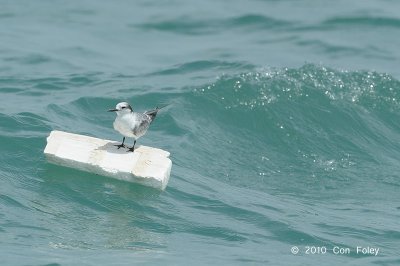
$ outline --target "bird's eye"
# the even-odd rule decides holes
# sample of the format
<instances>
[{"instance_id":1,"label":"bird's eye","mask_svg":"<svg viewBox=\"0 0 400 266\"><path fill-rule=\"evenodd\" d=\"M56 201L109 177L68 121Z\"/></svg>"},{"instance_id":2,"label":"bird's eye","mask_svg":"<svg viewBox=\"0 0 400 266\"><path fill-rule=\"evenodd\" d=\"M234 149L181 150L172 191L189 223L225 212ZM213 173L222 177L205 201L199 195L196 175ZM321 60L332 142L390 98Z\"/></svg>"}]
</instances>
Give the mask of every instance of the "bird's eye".
<instances>
[{"instance_id":1,"label":"bird's eye","mask_svg":"<svg viewBox=\"0 0 400 266\"><path fill-rule=\"evenodd\" d=\"M127 108L125 107L125 106L121 108L123 109Z\"/></svg>"}]
</instances>

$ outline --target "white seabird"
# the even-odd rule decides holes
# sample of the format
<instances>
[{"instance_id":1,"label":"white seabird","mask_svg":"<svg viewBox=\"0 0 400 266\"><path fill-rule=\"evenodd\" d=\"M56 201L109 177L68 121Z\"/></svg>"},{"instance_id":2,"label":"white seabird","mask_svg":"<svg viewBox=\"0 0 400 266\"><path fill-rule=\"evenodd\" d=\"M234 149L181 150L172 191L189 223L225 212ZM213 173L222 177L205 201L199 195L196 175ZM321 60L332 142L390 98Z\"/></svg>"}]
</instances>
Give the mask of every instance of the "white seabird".
<instances>
[{"instance_id":1,"label":"white seabird","mask_svg":"<svg viewBox=\"0 0 400 266\"><path fill-rule=\"evenodd\" d=\"M128 153L129 151L133 152L137 139L143 136L147 131L150 125L155 118L159 110L166 106L160 108L158 107L155 109L147 111L143 113L134 112L130 104L126 102L121 102L116 105L115 109L107 110L110 112L116 112L117 116L113 124L114 129L123 135L123 139L121 144L117 145L118 149L122 147L128 148ZM129 137L134 139L134 145L130 148L124 145L125 137Z\"/></svg>"}]
</instances>

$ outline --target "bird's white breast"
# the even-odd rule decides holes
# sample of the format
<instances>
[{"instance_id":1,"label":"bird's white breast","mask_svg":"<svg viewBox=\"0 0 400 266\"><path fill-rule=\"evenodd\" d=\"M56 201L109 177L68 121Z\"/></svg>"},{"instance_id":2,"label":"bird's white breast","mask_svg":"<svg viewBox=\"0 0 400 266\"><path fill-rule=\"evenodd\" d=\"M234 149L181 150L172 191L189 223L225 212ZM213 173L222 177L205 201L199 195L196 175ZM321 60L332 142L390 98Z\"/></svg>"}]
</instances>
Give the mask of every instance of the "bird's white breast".
<instances>
[{"instance_id":1,"label":"bird's white breast","mask_svg":"<svg viewBox=\"0 0 400 266\"><path fill-rule=\"evenodd\" d=\"M135 117L131 114L126 114L118 116L117 116L113 124L114 129L116 130L124 136L127 137L137 138L138 137L133 134L133 129L135 121L136 121Z\"/></svg>"}]
</instances>

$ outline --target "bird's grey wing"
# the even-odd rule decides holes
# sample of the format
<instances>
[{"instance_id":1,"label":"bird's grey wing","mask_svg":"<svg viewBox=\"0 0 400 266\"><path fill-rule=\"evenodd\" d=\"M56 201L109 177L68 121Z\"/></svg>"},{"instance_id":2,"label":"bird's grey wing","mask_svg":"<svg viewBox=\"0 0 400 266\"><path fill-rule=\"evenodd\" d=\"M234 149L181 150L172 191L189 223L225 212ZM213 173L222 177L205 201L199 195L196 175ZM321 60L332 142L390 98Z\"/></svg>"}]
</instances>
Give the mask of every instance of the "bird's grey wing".
<instances>
[{"instance_id":1,"label":"bird's grey wing","mask_svg":"<svg viewBox=\"0 0 400 266\"><path fill-rule=\"evenodd\" d=\"M144 134L147 130L151 122L151 118L147 115L143 113L136 113L137 124L136 122L135 125L132 130L135 135L139 135Z\"/></svg>"}]
</instances>

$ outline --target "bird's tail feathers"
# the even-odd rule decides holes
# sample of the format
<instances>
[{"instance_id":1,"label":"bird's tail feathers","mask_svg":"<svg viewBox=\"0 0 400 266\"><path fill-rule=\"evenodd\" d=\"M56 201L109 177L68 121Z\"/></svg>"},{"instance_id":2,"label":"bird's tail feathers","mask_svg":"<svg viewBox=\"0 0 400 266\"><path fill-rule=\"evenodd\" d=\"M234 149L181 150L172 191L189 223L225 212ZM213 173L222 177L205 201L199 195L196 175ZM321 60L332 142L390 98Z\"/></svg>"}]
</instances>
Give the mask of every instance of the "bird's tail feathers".
<instances>
[{"instance_id":1,"label":"bird's tail feathers","mask_svg":"<svg viewBox=\"0 0 400 266\"><path fill-rule=\"evenodd\" d=\"M145 112L146 115L147 113L148 117L149 115L152 121L153 121L157 114L159 110L160 110L170 105L171 104L165 104L160 107L158 106L157 105L156 109L150 110Z\"/></svg>"},{"instance_id":2,"label":"bird's tail feathers","mask_svg":"<svg viewBox=\"0 0 400 266\"><path fill-rule=\"evenodd\" d=\"M158 105L156 108L156 110L159 110L164 108L172 104L170 103L166 104L164 104L159 107Z\"/></svg>"}]
</instances>

